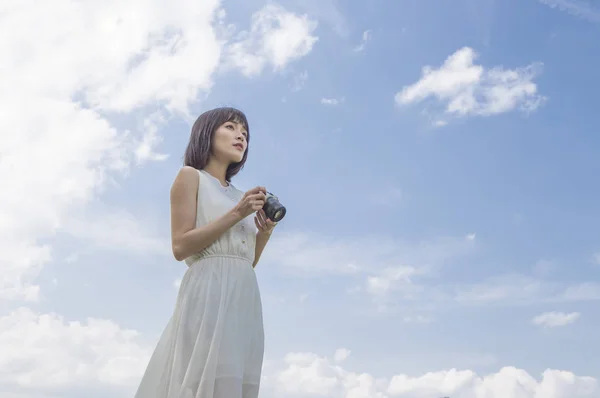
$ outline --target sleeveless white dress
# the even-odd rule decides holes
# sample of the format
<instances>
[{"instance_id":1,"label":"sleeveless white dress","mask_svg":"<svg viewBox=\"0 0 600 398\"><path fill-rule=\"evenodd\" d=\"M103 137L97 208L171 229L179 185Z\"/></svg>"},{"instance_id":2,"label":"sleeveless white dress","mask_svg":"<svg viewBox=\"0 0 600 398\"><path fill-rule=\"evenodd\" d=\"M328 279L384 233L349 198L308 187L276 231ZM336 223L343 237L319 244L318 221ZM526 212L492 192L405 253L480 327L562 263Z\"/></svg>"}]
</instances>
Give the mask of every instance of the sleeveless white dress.
<instances>
[{"instance_id":1,"label":"sleeveless white dress","mask_svg":"<svg viewBox=\"0 0 600 398\"><path fill-rule=\"evenodd\" d=\"M203 251L184 260L189 267L182 280L173 314L157 345L134 398L257 398L259 389L264 349L264 336L261 298L253 266L256 238L256 228L251 215L234 226ZM233 186L223 187L215 177L202 170L199 174L199 181L196 226L200 227L220 217L238 203L244 193Z\"/></svg>"}]
</instances>

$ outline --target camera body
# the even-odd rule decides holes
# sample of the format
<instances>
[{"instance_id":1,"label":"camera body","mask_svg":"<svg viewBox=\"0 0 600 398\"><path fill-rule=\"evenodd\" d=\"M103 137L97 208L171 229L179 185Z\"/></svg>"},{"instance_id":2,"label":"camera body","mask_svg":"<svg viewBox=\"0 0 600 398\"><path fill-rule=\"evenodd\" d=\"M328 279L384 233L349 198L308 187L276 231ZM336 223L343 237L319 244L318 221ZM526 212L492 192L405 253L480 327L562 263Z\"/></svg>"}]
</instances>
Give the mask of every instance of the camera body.
<instances>
[{"instance_id":1,"label":"camera body","mask_svg":"<svg viewBox=\"0 0 600 398\"><path fill-rule=\"evenodd\" d=\"M273 220L271 221L277 222L281 221L284 217L286 213L286 208L279 201L278 197L267 191L266 200L263 209L268 219Z\"/></svg>"}]
</instances>

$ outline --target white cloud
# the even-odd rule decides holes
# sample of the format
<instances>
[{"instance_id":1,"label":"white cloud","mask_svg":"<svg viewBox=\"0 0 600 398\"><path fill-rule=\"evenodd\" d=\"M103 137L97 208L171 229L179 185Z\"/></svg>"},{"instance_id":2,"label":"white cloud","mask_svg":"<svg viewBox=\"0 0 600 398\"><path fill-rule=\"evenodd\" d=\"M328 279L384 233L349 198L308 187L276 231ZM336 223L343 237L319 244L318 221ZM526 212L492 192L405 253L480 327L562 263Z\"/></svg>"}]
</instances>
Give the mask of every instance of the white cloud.
<instances>
[{"instance_id":1,"label":"white cloud","mask_svg":"<svg viewBox=\"0 0 600 398\"><path fill-rule=\"evenodd\" d=\"M280 70L292 61L308 54L318 39L313 33L317 26L316 22L309 19L306 15L298 16L277 5L269 4L253 15L251 28L249 32L245 31L240 34L236 42L229 47L227 55L227 62L241 70L243 74L250 77L257 75L268 65L272 66L275 71Z\"/></svg>"},{"instance_id":2,"label":"white cloud","mask_svg":"<svg viewBox=\"0 0 600 398\"><path fill-rule=\"evenodd\" d=\"M360 52L364 50L367 44L370 40L372 36L371 31L367 30L363 32L361 43L353 49L353 51L358 52Z\"/></svg>"},{"instance_id":3,"label":"white cloud","mask_svg":"<svg viewBox=\"0 0 600 398\"><path fill-rule=\"evenodd\" d=\"M68 321L56 314L40 314L26 308L20 308L0 318L0 345L3 349L0 358L0 386L3 391L20 391L25 397L83 389L92 390L116 387L128 390L139 381L151 353L150 347L141 343L138 331L124 329L110 320L89 318L84 322Z\"/></svg>"},{"instance_id":4,"label":"white cloud","mask_svg":"<svg viewBox=\"0 0 600 398\"><path fill-rule=\"evenodd\" d=\"M571 14L596 23L600 22L600 10L594 8L592 2L583 0L537 0L541 3L549 6L553 8L558 8L559 10L567 12Z\"/></svg>"},{"instance_id":5,"label":"white cloud","mask_svg":"<svg viewBox=\"0 0 600 398\"><path fill-rule=\"evenodd\" d=\"M3 75L12 77L0 80L0 107L4 110L0 125L0 173L5 195L0 196L0 212L4 215L0 225L0 267L4 276L0 282L0 297L7 299L35 299L38 288L33 281L45 263L51 259L51 246L38 243L52 236L60 228L67 213L87 202L105 186L111 175L124 173L135 159L142 160L154 157L152 133L118 130L107 117L107 112L125 112L162 102L174 110L184 111L199 90L208 90L212 84L211 77L218 64L221 46L212 32L211 19L218 6L218 1L197 2L177 0L169 4L151 0L138 0L133 2L81 2L77 4L65 1L32 5L26 2L14 2L3 13L3 22L0 26L0 48L4 54Z\"/></svg>"},{"instance_id":6,"label":"white cloud","mask_svg":"<svg viewBox=\"0 0 600 398\"><path fill-rule=\"evenodd\" d=\"M336 363L339 363L344 361L349 356L351 352L349 349L345 348L341 348L336 350L333 358Z\"/></svg>"},{"instance_id":7,"label":"white cloud","mask_svg":"<svg viewBox=\"0 0 600 398\"><path fill-rule=\"evenodd\" d=\"M495 373L481 376L470 370L460 370L454 369L430 372L419 376L396 374L390 378L378 377L368 373L353 372L344 368L333 358L323 357L313 353L290 353L284 358L283 369L273 369L272 373L266 376L261 395L269 398L278 396L311 398L315 397L334 398L419 398L448 396L454 398L590 398L598 396L600 390L597 379L577 376L570 372L549 369L543 372L540 379L535 378L524 370L506 366Z\"/></svg>"},{"instance_id":8,"label":"white cloud","mask_svg":"<svg viewBox=\"0 0 600 398\"><path fill-rule=\"evenodd\" d=\"M340 98L321 98L320 102L324 105L329 105L333 106L338 105L344 102L346 98L342 97Z\"/></svg>"},{"instance_id":9,"label":"white cloud","mask_svg":"<svg viewBox=\"0 0 600 398\"><path fill-rule=\"evenodd\" d=\"M534 325L542 326L547 328L551 328L565 326L573 323L580 318L580 313L576 312L569 313L559 312L547 312L536 316L531 320Z\"/></svg>"},{"instance_id":10,"label":"white cloud","mask_svg":"<svg viewBox=\"0 0 600 398\"><path fill-rule=\"evenodd\" d=\"M45 264L52 259L51 237L64 226L66 215L83 207L115 178L125 175L134 164L166 159L166 155L155 151L162 140L158 132L170 113L187 115L189 103L211 90L215 73L221 64L223 48L229 44L218 34L224 15L217 0L200 1L176 0L168 3L159 0L107 1L102 2L57 0L51 3L8 1L0 5L0 50L3 54L2 75L11 79L0 79L0 132L0 178L4 194L0 198L0 236L4 237L0 243L0 299L35 301L40 294L35 279ZM275 6L269 6L256 14L249 41L258 40L260 47L257 56L279 68L308 53L317 39L310 35L316 24ZM137 242L128 239L126 244L134 248L147 247L151 241ZM86 234L107 237L99 225ZM120 114L123 125L112 123L111 115ZM131 122L129 130L124 115L143 122ZM232 46L249 50L245 41Z\"/></svg>"},{"instance_id":11,"label":"white cloud","mask_svg":"<svg viewBox=\"0 0 600 398\"><path fill-rule=\"evenodd\" d=\"M477 55L471 48L465 47L460 49L446 59L443 65L437 69L429 66L423 68L421 79L412 85L406 86L395 95L395 101L400 106L420 102L430 97L434 97L445 104L445 113L449 116L467 116L472 115L487 116L511 111L517 108L527 112L536 110L546 99L538 93L537 85L533 81L541 68L541 64L535 63L523 68L511 69L505 69L498 67L487 69L483 66L474 64ZM446 123L444 119L437 125Z\"/></svg>"}]
</instances>

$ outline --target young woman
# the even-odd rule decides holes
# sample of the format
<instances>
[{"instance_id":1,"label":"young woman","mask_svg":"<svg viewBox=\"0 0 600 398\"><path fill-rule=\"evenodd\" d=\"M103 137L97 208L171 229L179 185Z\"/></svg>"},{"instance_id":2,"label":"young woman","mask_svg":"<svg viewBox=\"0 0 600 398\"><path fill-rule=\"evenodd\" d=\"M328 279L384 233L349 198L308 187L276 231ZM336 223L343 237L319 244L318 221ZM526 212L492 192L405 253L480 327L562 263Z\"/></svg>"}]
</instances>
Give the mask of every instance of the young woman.
<instances>
[{"instance_id":1,"label":"young woman","mask_svg":"<svg viewBox=\"0 0 600 398\"><path fill-rule=\"evenodd\" d=\"M249 129L245 114L233 108L218 108L202 114L193 125L190 140L185 153L184 166L177 175L171 189L171 229L173 255L179 261L184 260L189 267L182 281L173 315L165 329L151 358L135 397L140 398L257 398L263 360L264 338L261 299L254 269L275 226L262 212L266 191L265 187L256 187L244 193L233 186L231 180L242 168L248 156Z\"/></svg>"}]
</instances>

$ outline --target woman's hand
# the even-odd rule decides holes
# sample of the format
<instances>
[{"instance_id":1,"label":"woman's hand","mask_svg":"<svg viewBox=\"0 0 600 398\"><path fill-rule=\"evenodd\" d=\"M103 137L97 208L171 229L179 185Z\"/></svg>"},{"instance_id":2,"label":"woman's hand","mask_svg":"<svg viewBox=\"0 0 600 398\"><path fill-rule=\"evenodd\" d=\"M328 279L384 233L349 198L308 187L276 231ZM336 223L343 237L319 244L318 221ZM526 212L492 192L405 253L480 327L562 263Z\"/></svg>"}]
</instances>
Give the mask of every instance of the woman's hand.
<instances>
[{"instance_id":1,"label":"woman's hand","mask_svg":"<svg viewBox=\"0 0 600 398\"><path fill-rule=\"evenodd\" d=\"M260 210L261 210L265 203L266 199L266 191L265 187L258 186L246 192L243 196L239 203L234 207L234 211L238 214L241 219L245 218L251 214Z\"/></svg>"},{"instance_id":2,"label":"woman's hand","mask_svg":"<svg viewBox=\"0 0 600 398\"><path fill-rule=\"evenodd\" d=\"M256 212L254 219L256 225L259 233L271 234L277 223L269 219L261 208L260 210Z\"/></svg>"}]
</instances>

